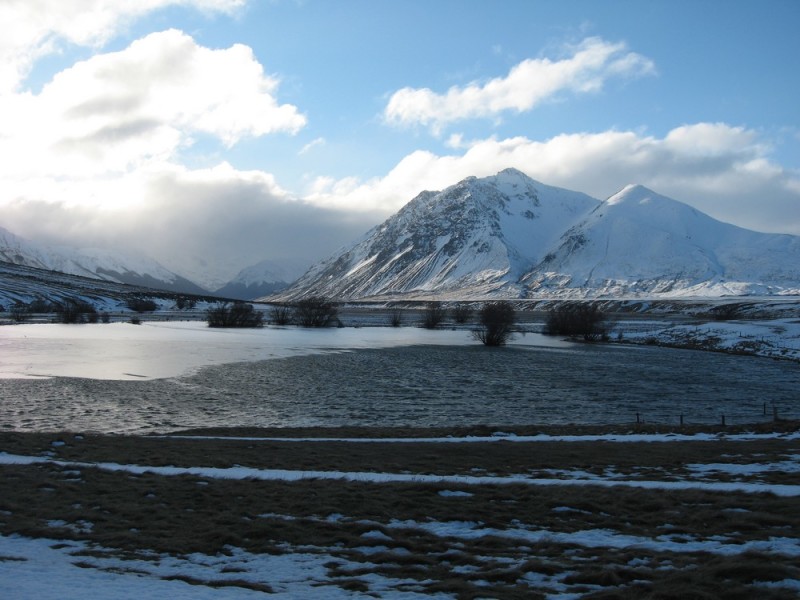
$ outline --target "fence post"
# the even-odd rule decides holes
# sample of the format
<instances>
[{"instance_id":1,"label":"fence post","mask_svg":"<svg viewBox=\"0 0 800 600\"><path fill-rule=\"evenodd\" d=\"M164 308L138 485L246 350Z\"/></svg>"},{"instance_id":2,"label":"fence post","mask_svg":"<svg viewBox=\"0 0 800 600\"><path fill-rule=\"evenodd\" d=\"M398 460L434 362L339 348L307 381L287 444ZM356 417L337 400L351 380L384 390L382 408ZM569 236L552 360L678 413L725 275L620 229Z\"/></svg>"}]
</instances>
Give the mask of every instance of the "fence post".
<instances>
[{"instance_id":1,"label":"fence post","mask_svg":"<svg viewBox=\"0 0 800 600\"><path fill-rule=\"evenodd\" d=\"M723 413L721 416L721 424L723 427L727 425L726 424L725 416Z\"/></svg>"}]
</instances>

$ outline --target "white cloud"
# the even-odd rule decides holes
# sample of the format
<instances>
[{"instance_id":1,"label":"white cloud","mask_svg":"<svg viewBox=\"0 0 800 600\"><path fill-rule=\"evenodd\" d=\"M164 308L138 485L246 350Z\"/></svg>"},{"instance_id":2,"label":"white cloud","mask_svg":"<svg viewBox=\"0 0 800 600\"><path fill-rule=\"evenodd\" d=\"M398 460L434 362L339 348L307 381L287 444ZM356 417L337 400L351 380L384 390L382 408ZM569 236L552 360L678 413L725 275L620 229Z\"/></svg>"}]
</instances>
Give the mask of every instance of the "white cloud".
<instances>
[{"instance_id":1,"label":"white cloud","mask_svg":"<svg viewBox=\"0 0 800 600\"><path fill-rule=\"evenodd\" d=\"M470 175L486 176L512 166L544 183L581 191L601 199L609 196L629 183L641 183L661 193L691 204L719 219L760 230L800 234L800 173L788 170L769 160L768 147L754 131L719 123L700 123L675 128L662 138L629 131L565 134L540 142L521 137L498 140L493 138L469 143L463 153L441 156L425 151L416 151L403 158L385 177L364 181L319 180L306 196L307 201L341 210L376 211L388 216L422 190L440 190Z\"/></svg>"},{"instance_id":2,"label":"white cloud","mask_svg":"<svg viewBox=\"0 0 800 600\"><path fill-rule=\"evenodd\" d=\"M76 179L125 173L149 163L171 160L183 149L192 145L196 135L210 135L229 147L245 137L281 132L294 133L305 125L306 119L294 105L277 103L274 95L279 81L266 75L248 47L240 45L218 50L201 47L189 36L176 29L151 34L134 42L122 51L97 55L59 73L36 95L29 93L0 96L0 113L16 115L0 124L0 161L21 185L29 190L35 177L52 177Z\"/></svg>"},{"instance_id":3,"label":"white cloud","mask_svg":"<svg viewBox=\"0 0 800 600\"><path fill-rule=\"evenodd\" d=\"M298 155L303 155L307 153L315 147L322 146L326 144L326 140L322 137L318 137L310 142L303 146L299 152L298 150Z\"/></svg>"},{"instance_id":4,"label":"white cloud","mask_svg":"<svg viewBox=\"0 0 800 600\"><path fill-rule=\"evenodd\" d=\"M142 0L130 1L108 0L3 0L0 4L0 23L4 23L3 34L0 38L0 94L16 90L26 77L37 59L59 51L60 45L65 42L81 46L100 47L128 24L150 12L169 6L185 6L211 13L219 12L230 13L245 5L247 0Z\"/></svg>"},{"instance_id":5,"label":"white cloud","mask_svg":"<svg viewBox=\"0 0 800 600\"><path fill-rule=\"evenodd\" d=\"M428 89L403 88L392 95L384 111L386 122L398 125L422 124L438 131L448 123L473 118L494 117L505 111L524 112L563 91L578 93L596 92L602 88L606 80L613 77L634 77L654 73L655 67L652 61L641 55L628 51L624 43L611 43L598 38L588 38L580 44L570 48L571 56L555 61L546 58L525 60L513 67L506 77L492 79L484 83L474 82L464 87L453 86L443 95Z\"/></svg>"},{"instance_id":6,"label":"white cloud","mask_svg":"<svg viewBox=\"0 0 800 600\"><path fill-rule=\"evenodd\" d=\"M267 257L315 260L330 253L360 235L375 223L376 217L370 214L353 215L319 207L294 199L279 186L271 174L260 171L240 171L225 162L211 168L193 170L174 165L159 165L100 183L69 183L71 193L89 192L127 197L129 201L97 206L38 200L22 199L6 204L3 209L2 226L19 235L46 242L74 245L78 244L136 250L153 256L165 265L199 283L213 287L223 285L241 269Z\"/></svg>"},{"instance_id":7,"label":"white cloud","mask_svg":"<svg viewBox=\"0 0 800 600\"><path fill-rule=\"evenodd\" d=\"M0 94L0 113L15 117L0 120L0 199L3 226L21 235L50 242L135 248L148 253L181 272L219 283L253 261L295 253L305 257L317 245L328 253L365 227L363 220L353 232L357 219L290 199L270 174L259 171L239 171L224 163L211 169L192 170L180 165L186 151L200 140L215 140L228 147L245 138L281 132L293 134L305 125L306 119L295 106L276 101L277 79L267 75L248 47L238 44L226 49L210 49L197 44L190 36L175 29L149 34L116 53L99 53L60 72L36 94L30 91ZM238 4L208 1L197 3L209 7Z\"/></svg>"}]
</instances>

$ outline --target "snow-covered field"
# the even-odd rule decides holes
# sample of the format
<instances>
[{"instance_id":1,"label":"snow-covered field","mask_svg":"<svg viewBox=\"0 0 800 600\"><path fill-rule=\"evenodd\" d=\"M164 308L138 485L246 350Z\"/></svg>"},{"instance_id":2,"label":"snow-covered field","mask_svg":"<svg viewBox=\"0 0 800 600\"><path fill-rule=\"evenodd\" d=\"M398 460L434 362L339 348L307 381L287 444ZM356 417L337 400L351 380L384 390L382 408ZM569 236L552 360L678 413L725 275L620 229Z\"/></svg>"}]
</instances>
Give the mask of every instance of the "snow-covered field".
<instances>
[{"instance_id":1,"label":"snow-covered field","mask_svg":"<svg viewBox=\"0 0 800 600\"><path fill-rule=\"evenodd\" d=\"M760 356L800 361L800 319L785 319L778 319L754 321L748 320L717 321L693 324L664 324L658 327L650 326L628 329L625 323L619 323L617 330L622 332L622 339L627 342L655 344Z\"/></svg>"},{"instance_id":2,"label":"snow-covered field","mask_svg":"<svg viewBox=\"0 0 800 600\"><path fill-rule=\"evenodd\" d=\"M232 513L225 521L240 521L247 536L248 522L257 521L275 536L275 549L261 553L221 541L218 552L172 553L148 549L145 542L138 550L124 552L96 541L112 524L99 512L96 523L87 518L42 514L44 537L0 534L0 596L11 600L36 599L231 598L459 598L458 585L437 582L425 552L434 552L454 577L462 577L477 593L500 598L526 591L533 597L578 598L592 592L615 592L633 598L660 586L670 586L704 565L715 565L718 570L703 574L711 588L745 590L754 598L789 598L800 592L800 543L795 514L780 515L800 494L800 433L781 433L671 435L517 436L498 433L488 438L370 439L336 439L335 444L357 447L423 444L436 454L437 449L492 442L492 448L526 445L533 457L554 444L566 444L577 454L587 452L586 443L602 443L600 454L618 447L677 449L690 440L714 461L633 468L607 464L602 469L546 468L550 476L446 473L446 456L436 473L282 469L233 465L226 467L166 466L60 459L67 447L91 443L82 437L54 439L48 451L26 455L0 453L0 468L51 468L54 476L34 494L70 494L70 486L89 485L102 471L127 480L142 478L196 489L168 510L186 511L182 504L229 481L253 488L269 482L317 487L321 494L331 486L351 486L345 494L410 495L411 504L421 495L438 508L429 517L418 516L410 505L382 517L357 501L356 512L346 509L315 514L301 508L275 510L264 500L260 515ZM326 445L331 439L175 437L158 438L166 443L204 444L213 441L238 444ZM281 542L281 531L295 527L338 531L340 542L327 544ZM744 560L763 573L743 582L730 573ZM500 501L520 506L510 521L487 506ZM174 503L162 488L153 488L140 502ZM0 522L13 530L14 510L0 499ZM693 522L696 511L707 511L720 521L704 526ZM87 495L80 504L103 504L103 497ZM525 506L542 504L538 522ZM635 521L648 518L651 526Z\"/></svg>"}]
</instances>

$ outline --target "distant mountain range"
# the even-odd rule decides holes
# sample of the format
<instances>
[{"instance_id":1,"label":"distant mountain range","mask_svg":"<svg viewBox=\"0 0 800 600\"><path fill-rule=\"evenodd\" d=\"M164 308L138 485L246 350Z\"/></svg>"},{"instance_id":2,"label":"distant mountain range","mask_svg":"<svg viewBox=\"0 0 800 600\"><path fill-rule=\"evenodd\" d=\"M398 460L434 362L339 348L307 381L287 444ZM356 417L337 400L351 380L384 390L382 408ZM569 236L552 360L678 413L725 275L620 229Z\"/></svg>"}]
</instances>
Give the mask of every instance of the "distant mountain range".
<instances>
[{"instance_id":1,"label":"distant mountain range","mask_svg":"<svg viewBox=\"0 0 800 600\"><path fill-rule=\"evenodd\" d=\"M577 299L582 298L675 298L756 295L800 295L800 236L758 233L715 220L685 204L663 196L641 186L628 186L603 202L581 193L542 184L512 168L490 177L470 177L441 191L423 191L386 221L370 230L352 245L302 273L306 265L293 261L264 261L242 270L232 281L212 293L217 296L247 300L264 299L287 301L320 294L339 300L390 299L479 300L493 298ZM209 291L146 257L102 249L44 245L30 242L0 227L0 263L185 294L209 295ZM23 293L17 282L13 298Z\"/></svg>"},{"instance_id":2,"label":"distant mountain range","mask_svg":"<svg viewBox=\"0 0 800 600\"><path fill-rule=\"evenodd\" d=\"M350 247L313 266L295 284L271 298L285 301L318 294L342 300L386 298L410 299L689 297L701 296L800 294L800 236L752 232L714 219L678 201L660 195L642 186L628 186L604 202L576 192L545 185L512 168L487 178L470 177L440 192L424 191L394 215L371 230Z\"/></svg>"},{"instance_id":3,"label":"distant mountain range","mask_svg":"<svg viewBox=\"0 0 800 600\"><path fill-rule=\"evenodd\" d=\"M265 260L242 270L236 277L224 286L218 289L214 293L219 296L244 300L251 300L278 292L283 290L300 277L308 266L306 262L288 259L283 261Z\"/></svg>"},{"instance_id":4,"label":"distant mountain range","mask_svg":"<svg viewBox=\"0 0 800 600\"><path fill-rule=\"evenodd\" d=\"M180 293L207 294L208 292L190 281L168 270L157 262L147 257L127 254L106 249L88 248L77 248L39 244L24 239L0 227L0 261L17 265L81 276L99 280L159 289Z\"/></svg>"},{"instance_id":5,"label":"distant mountain range","mask_svg":"<svg viewBox=\"0 0 800 600\"><path fill-rule=\"evenodd\" d=\"M119 283L168 291L177 293L207 295L209 291L187 278L172 272L156 261L145 256L97 248L79 248L41 244L27 240L0 227L0 261L16 265L115 283ZM220 297L249 300L282 290L298 277L308 265L297 261L287 260L282 262L264 261L242 271L230 282L212 293Z\"/></svg>"}]
</instances>

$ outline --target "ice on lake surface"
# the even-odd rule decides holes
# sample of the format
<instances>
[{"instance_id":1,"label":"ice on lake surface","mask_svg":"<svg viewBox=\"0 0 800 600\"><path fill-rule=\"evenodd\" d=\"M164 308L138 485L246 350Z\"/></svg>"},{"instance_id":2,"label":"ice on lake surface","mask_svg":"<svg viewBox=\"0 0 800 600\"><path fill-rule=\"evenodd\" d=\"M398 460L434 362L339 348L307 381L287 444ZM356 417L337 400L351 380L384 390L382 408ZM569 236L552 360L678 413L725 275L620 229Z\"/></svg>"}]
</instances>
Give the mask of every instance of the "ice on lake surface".
<instances>
[{"instance_id":1,"label":"ice on lake surface","mask_svg":"<svg viewBox=\"0 0 800 600\"><path fill-rule=\"evenodd\" d=\"M644 420L676 423L682 414L688 422L718 422L723 413L730 423L763 420L763 403L776 404L785 418L798 417L797 397L800 369L796 363L710 353L649 347L573 344L533 334L518 337L511 346L501 349L484 348L465 330L430 331L417 328L385 328L216 330L197 322L163 322L137 326L125 323L88 325L25 325L0 328L0 427L24 430L76 430L139 433L212 426L442 426L486 424L612 423L633 421L638 412ZM19 375L51 377L26 380Z\"/></svg>"},{"instance_id":2,"label":"ice on lake surface","mask_svg":"<svg viewBox=\"0 0 800 600\"><path fill-rule=\"evenodd\" d=\"M281 328L239 329L214 329L199 321L153 322L137 326L126 323L86 325L21 325L0 328L0 378L39 377L59 376L111 380L151 379L178 376L205 366L246 361L256 361L327 352L415 345L458 345L474 343L469 332L461 330L429 330L418 328L384 328L378 327L327 329ZM515 338L512 345L541 345L557 348L571 347L570 343L536 334L529 334Z\"/></svg>"}]
</instances>

